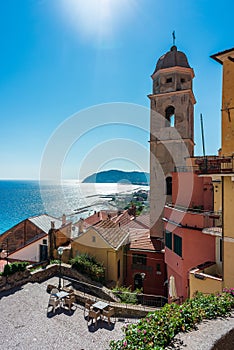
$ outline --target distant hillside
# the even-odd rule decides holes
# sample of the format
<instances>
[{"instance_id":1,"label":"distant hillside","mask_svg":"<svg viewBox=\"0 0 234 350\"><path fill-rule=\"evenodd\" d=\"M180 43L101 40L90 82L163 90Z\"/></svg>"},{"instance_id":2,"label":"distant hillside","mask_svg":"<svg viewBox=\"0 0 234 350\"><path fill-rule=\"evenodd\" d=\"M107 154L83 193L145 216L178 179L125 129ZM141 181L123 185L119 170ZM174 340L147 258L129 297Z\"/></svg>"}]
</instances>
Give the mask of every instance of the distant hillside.
<instances>
[{"instance_id":1,"label":"distant hillside","mask_svg":"<svg viewBox=\"0 0 234 350\"><path fill-rule=\"evenodd\" d=\"M128 172L117 170L108 170L110 171L105 171L97 173L95 173L85 178L82 182L85 183L116 183L120 182L125 183L130 183L136 185L149 185L149 173L133 171L132 172Z\"/></svg>"}]
</instances>

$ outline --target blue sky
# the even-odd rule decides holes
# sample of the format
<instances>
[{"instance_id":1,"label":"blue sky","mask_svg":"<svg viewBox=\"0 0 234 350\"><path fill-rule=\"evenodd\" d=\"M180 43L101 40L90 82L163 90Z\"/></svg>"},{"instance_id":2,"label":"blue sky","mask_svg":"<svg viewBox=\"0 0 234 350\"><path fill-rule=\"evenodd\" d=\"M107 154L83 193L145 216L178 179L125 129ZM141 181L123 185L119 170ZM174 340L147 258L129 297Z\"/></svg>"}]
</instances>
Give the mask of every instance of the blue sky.
<instances>
[{"instance_id":1,"label":"blue sky","mask_svg":"<svg viewBox=\"0 0 234 350\"><path fill-rule=\"evenodd\" d=\"M211 59L210 55L234 46L233 2L228 0L224 2L199 0L164 1L150 0L0 0L0 7L0 112L1 120L0 157L1 163L0 178L24 178L35 179L39 177L41 164L46 147L57 130L61 129L67 119L78 112L80 126L85 130L87 108L115 102L135 104L149 108L148 94L152 93L152 84L151 75L160 56L169 50L172 44L172 31L176 31L176 44L179 50L185 52L195 72L194 91L197 102L195 106L195 154L202 154L199 114L203 113L207 154L216 154L220 144L221 75L221 65ZM148 170L148 141L149 115L143 113L145 127L141 129L134 126L131 119L131 126L126 126L121 122L101 127L101 117L99 128L91 128L68 147L61 169L64 178L78 178L89 174L95 168L91 166L95 157L97 170L116 168L127 170ZM123 140L128 152L115 154L116 147L121 144ZM145 161L139 164L133 156L135 143L137 143L136 151ZM95 156L88 161L90 153Z\"/></svg>"}]
</instances>

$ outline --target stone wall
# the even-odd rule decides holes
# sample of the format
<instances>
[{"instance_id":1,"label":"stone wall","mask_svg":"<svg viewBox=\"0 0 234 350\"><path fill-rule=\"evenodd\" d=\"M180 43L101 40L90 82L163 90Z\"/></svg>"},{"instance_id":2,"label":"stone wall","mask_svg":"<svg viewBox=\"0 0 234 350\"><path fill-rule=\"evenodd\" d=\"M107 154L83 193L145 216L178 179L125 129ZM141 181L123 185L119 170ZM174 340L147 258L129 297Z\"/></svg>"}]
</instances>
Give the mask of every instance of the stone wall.
<instances>
[{"instance_id":1,"label":"stone wall","mask_svg":"<svg viewBox=\"0 0 234 350\"><path fill-rule=\"evenodd\" d=\"M115 315L118 317L130 317L138 318L146 316L150 312L155 311L155 308L146 307L139 305L121 304L116 296L110 290L98 283L90 280L87 276L82 275L77 271L72 269L68 266L62 263L61 268L62 277L66 277L86 283L95 293L98 297L98 298L106 300L115 310ZM27 283L39 283L49 279L59 274L59 265L49 265L43 269L32 271L28 270L28 269L22 272L18 272L13 275L5 277L6 276L0 276L0 292L3 291L9 290L13 288L19 287ZM97 297L95 297L86 293L78 291L75 291L76 301L84 306L86 300L89 299L96 301Z\"/></svg>"}]
</instances>

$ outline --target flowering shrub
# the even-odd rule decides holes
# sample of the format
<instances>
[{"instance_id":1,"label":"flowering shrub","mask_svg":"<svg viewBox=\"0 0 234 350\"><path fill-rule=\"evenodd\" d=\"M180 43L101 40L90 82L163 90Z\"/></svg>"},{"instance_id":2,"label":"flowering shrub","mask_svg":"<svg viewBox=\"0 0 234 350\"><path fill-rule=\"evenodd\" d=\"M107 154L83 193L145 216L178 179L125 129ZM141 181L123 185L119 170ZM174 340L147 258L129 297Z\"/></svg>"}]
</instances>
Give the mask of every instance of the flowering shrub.
<instances>
[{"instance_id":1,"label":"flowering shrub","mask_svg":"<svg viewBox=\"0 0 234 350\"><path fill-rule=\"evenodd\" d=\"M75 269L81 273L87 274L90 278L96 281L100 282L104 282L105 273L103 265L96 261L94 257L87 254L81 254L70 260L73 269Z\"/></svg>"},{"instance_id":2,"label":"flowering shrub","mask_svg":"<svg viewBox=\"0 0 234 350\"><path fill-rule=\"evenodd\" d=\"M183 305L171 304L167 304L161 309L149 314L144 318L138 321L138 323L129 325L124 327L125 337L123 340L115 341L110 341L110 348L113 350L129 349L134 350L162 350L171 343L176 334L190 330L196 327L196 324L200 322L204 319L210 319L229 315L232 307L234 307L234 289L232 292L228 291L218 295L210 294L212 295L205 296L201 293L197 293L193 299L188 299Z\"/></svg>"},{"instance_id":3,"label":"flowering shrub","mask_svg":"<svg viewBox=\"0 0 234 350\"><path fill-rule=\"evenodd\" d=\"M234 288L224 288L223 291L225 293L227 293L233 296L234 296Z\"/></svg>"}]
</instances>

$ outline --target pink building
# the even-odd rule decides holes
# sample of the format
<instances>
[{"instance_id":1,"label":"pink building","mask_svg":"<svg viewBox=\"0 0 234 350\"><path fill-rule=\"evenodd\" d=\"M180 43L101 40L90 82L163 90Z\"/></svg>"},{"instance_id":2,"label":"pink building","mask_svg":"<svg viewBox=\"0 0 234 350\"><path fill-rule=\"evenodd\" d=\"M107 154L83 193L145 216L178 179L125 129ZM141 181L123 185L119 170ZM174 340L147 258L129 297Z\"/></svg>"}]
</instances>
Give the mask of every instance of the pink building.
<instances>
[{"instance_id":1,"label":"pink building","mask_svg":"<svg viewBox=\"0 0 234 350\"><path fill-rule=\"evenodd\" d=\"M168 203L165 207L164 213L165 243L165 263L167 264L168 286L168 296L169 302L175 300L184 301L189 295L189 272L193 267L214 263L216 258L216 237L211 234L202 233L204 228L215 226L215 222L218 218L213 211L213 185L210 177L199 177L193 172L185 172L172 173L172 203Z\"/></svg>"}]
</instances>

